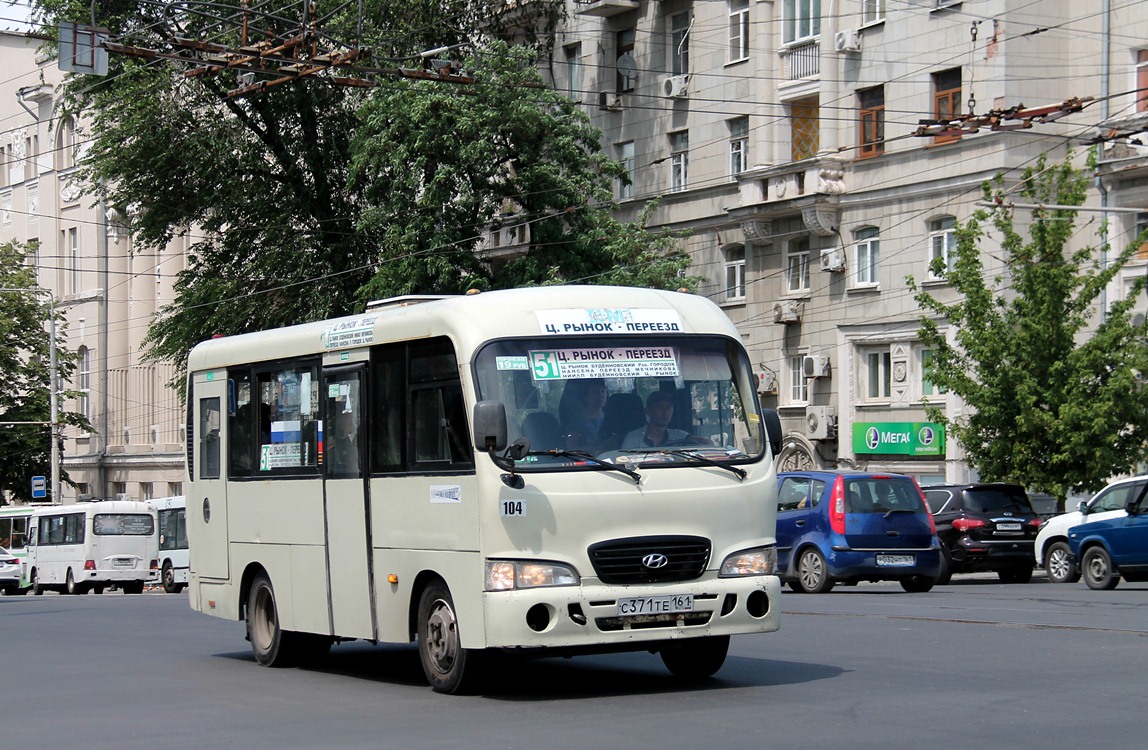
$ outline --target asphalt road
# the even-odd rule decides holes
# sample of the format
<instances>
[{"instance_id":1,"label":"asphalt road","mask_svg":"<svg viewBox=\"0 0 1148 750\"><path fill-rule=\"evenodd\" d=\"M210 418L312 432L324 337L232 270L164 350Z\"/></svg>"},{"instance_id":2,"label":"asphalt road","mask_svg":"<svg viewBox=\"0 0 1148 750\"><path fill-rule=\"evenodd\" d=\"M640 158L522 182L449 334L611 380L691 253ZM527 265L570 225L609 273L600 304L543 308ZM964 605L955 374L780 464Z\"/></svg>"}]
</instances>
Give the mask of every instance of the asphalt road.
<instances>
[{"instance_id":1,"label":"asphalt road","mask_svg":"<svg viewBox=\"0 0 1148 750\"><path fill-rule=\"evenodd\" d=\"M481 696L437 696L425 686L413 646L340 645L322 669L267 670L253 663L240 625L190 612L184 596L159 594L0 597L0 641L3 645L5 748L112 750L314 748L491 748L560 750L566 748L924 748L1143 748L1148 725L1144 704L1148 666L1148 584L1123 584L1113 592L1093 592L1081 584L1000 585L989 577L959 577L927 594L906 594L894 583L840 587L825 595L784 594L781 632L734 639L726 665L715 679L693 686L678 684L654 655L634 654L503 664Z\"/></svg>"}]
</instances>

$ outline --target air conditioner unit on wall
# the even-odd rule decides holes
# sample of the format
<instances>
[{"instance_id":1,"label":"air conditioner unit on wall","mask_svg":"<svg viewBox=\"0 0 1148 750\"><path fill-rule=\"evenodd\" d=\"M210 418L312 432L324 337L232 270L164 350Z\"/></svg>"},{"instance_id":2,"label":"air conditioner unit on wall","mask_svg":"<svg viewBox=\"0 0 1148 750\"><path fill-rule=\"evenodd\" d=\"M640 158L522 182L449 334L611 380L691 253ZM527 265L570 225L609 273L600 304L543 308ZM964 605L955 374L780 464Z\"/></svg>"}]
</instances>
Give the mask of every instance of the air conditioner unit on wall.
<instances>
[{"instance_id":1,"label":"air conditioner unit on wall","mask_svg":"<svg viewBox=\"0 0 1148 750\"><path fill-rule=\"evenodd\" d=\"M664 96L668 98L684 98L688 96L687 86L689 77L686 75L671 75L663 79L663 88Z\"/></svg>"},{"instance_id":2,"label":"air conditioner unit on wall","mask_svg":"<svg viewBox=\"0 0 1148 750\"><path fill-rule=\"evenodd\" d=\"M808 355L803 358L803 374L805 378L817 378L830 376L830 364L829 357L825 355Z\"/></svg>"},{"instance_id":3,"label":"air conditioner unit on wall","mask_svg":"<svg viewBox=\"0 0 1148 750\"><path fill-rule=\"evenodd\" d=\"M772 311L773 315L773 322L778 324L799 322L801 314L799 303L789 300L774 303Z\"/></svg>"},{"instance_id":4,"label":"air conditioner unit on wall","mask_svg":"<svg viewBox=\"0 0 1148 750\"><path fill-rule=\"evenodd\" d=\"M829 248L821 251L820 260L820 267L822 271L836 272L840 272L845 270L846 263L843 251L838 248Z\"/></svg>"},{"instance_id":5,"label":"air conditioner unit on wall","mask_svg":"<svg viewBox=\"0 0 1148 750\"><path fill-rule=\"evenodd\" d=\"M833 438L836 433L836 420L832 406L809 406L806 410L806 437L815 440L824 440Z\"/></svg>"},{"instance_id":6,"label":"air conditioner unit on wall","mask_svg":"<svg viewBox=\"0 0 1148 750\"><path fill-rule=\"evenodd\" d=\"M859 29L846 29L837 32L834 37L834 47L836 52L859 52L861 49L861 35Z\"/></svg>"},{"instance_id":7,"label":"air conditioner unit on wall","mask_svg":"<svg viewBox=\"0 0 1148 750\"><path fill-rule=\"evenodd\" d=\"M776 391L777 379L776 374L768 370L755 372L757 380L757 391L762 394L775 393Z\"/></svg>"}]
</instances>

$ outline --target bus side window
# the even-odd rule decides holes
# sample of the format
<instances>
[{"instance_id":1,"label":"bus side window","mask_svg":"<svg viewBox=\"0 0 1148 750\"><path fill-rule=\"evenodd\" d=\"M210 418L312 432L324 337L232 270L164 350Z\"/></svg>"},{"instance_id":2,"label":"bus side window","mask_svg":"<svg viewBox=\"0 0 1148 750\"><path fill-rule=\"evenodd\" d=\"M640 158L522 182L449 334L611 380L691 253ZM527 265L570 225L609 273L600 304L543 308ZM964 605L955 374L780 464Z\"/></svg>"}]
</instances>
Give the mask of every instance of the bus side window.
<instances>
[{"instance_id":1,"label":"bus side window","mask_svg":"<svg viewBox=\"0 0 1148 750\"><path fill-rule=\"evenodd\" d=\"M459 371L453 346L448 338L438 338L412 344L409 349L411 398L414 411L413 427L416 469L418 463L444 463L454 467L473 466L473 448L469 439Z\"/></svg>"},{"instance_id":2,"label":"bus side window","mask_svg":"<svg viewBox=\"0 0 1148 750\"><path fill-rule=\"evenodd\" d=\"M219 437L220 429L220 399L216 397L202 399L200 403L200 470L199 479L216 479L220 478L221 449Z\"/></svg>"}]
</instances>

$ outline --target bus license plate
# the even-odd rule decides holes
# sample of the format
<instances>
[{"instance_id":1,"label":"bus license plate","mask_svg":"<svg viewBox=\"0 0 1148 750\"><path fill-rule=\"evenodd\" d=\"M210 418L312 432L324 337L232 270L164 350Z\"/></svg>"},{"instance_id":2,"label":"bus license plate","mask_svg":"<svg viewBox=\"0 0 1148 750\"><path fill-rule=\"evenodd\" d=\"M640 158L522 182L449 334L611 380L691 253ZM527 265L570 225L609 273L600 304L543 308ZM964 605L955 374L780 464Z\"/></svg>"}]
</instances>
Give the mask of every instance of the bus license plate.
<instances>
[{"instance_id":1,"label":"bus license plate","mask_svg":"<svg viewBox=\"0 0 1148 750\"><path fill-rule=\"evenodd\" d=\"M693 611L693 594L688 595L673 595L620 598L617 603L618 615L625 616L668 614Z\"/></svg>"},{"instance_id":2,"label":"bus license plate","mask_svg":"<svg viewBox=\"0 0 1148 750\"><path fill-rule=\"evenodd\" d=\"M876 559L877 565L883 567L898 567L911 566L915 564L915 556L907 554L877 554Z\"/></svg>"},{"instance_id":3,"label":"bus license plate","mask_svg":"<svg viewBox=\"0 0 1148 750\"><path fill-rule=\"evenodd\" d=\"M113 558L113 567L134 567L134 560L131 558Z\"/></svg>"}]
</instances>

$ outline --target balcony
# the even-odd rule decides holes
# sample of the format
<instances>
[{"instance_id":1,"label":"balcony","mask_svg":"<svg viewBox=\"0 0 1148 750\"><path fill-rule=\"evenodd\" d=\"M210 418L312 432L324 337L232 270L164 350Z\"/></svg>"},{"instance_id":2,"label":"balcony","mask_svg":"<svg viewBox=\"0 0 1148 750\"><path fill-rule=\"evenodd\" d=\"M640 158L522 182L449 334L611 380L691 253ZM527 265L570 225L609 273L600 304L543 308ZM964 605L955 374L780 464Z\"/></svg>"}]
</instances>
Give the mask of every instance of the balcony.
<instances>
[{"instance_id":1,"label":"balcony","mask_svg":"<svg viewBox=\"0 0 1148 750\"><path fill-rule=\"evenodd\" d=\"M638 9L639 5L638 0L575 0L575 15L590 16L602 18L607 18Z\"/></svg>"},{"instance_id":2,"label":"balcony","mask_svg":"<svg viewBox=\"0 0 1148 750\"><path fill-rule=\"evenodd\" d=\"M779 55L781 58L784 75L784 79L790 81L797 81L820 75L820 44L818 39L812 39L788 46L780 51Z\"/></svg>"},{"instance_id":3,"label":"balcony","mask_svg":"<svg viewBox=\"0 0 1148 750\"><path fill-rule=\"evenodd\" d=\"M816 157L780 165L753 168L738 175L740 206L728 210L730 216L748 225L761 224L766 228L771 221L800 214L807 229L818 236L833 236L838 226L838 196L847 192L845 180L845 162L836 155ZM747 228L747 238L766 243L771 230L765 229L750 232Z\"/></svg>"}]
</instances>

